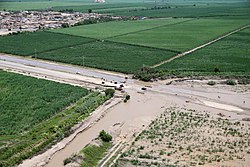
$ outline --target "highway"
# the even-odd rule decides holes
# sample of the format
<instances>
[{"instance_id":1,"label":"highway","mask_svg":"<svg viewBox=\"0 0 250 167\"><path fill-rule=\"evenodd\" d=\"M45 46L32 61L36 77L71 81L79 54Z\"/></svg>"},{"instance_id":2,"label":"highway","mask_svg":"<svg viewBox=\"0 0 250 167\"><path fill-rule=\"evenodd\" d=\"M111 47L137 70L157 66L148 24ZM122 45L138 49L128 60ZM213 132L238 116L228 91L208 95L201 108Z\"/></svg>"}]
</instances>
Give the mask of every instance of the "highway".
<instances>
[{"instance_id":1,"label":"highway","mask_svg":"<svg viewBox=\"0 0 250 167\"><path fill-rule=\"evenodd\" d=\"M103 79L107 81L111 82L115 81L119 83L122 83L126 81L125 77L127 77L126 75L122 74L97 70L88 68L84 68L76 66L64 64L62 63L55 63L36 59L32 59L24 57L14 56L0 53L0 67L3 66L7 67L6 63L4 65L4 62L13 62L11 63L21 64L27 67L31 66L32 67L37 67L42 69L46 69L56 71L64 72L68 73L81 75L87 77L95 78L99 79ZM12 68L16 66L10 66Z\"/></svg>"}]
</instances>

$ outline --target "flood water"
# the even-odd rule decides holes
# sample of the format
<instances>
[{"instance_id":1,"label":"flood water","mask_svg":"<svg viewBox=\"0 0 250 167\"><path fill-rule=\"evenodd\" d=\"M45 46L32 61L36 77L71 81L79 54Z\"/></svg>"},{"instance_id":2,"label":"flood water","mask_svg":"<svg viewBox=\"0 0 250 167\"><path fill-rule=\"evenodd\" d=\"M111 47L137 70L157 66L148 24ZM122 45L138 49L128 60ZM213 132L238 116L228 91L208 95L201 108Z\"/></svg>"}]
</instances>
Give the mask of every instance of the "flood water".
<instances>
[{"instance_id":1,"label":"flood water","mask_svg":"<svg viewBox=\"0 0 250 167\"><path fill-rule=\"evenodd\" d=\"M73 154L78 152L85 146L90 143L92 139L96 138L101 130L107 130L115 124L118 123L123 123L121 135L124 136L133 134L132 131L138 131L138 127L142 127L143 124L148 124L155 116L159 114L164 110L162 106L166 105L167 97L151 94L139 94L134 91L130 91L131 98L129 102L120 104L110 109L104 118L103 118L93 126L87 130L82 133L78 134L78 135L70 144L53 156L51 160L46 167L55 167L63 166L63 160Z\"/></svg>"}]
</instances>

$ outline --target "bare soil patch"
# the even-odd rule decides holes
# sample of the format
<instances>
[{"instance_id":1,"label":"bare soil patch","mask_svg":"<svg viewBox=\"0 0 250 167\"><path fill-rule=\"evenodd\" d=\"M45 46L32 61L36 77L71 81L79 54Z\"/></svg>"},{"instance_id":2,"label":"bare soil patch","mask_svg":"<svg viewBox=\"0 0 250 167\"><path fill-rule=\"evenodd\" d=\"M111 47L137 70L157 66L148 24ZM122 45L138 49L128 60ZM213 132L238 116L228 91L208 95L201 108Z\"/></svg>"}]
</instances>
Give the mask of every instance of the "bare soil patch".
<instances>
[{"instance_id":1,"label":"bare soil patch","mask_svg":"<svg viewBox=\"0 0 250 167\"><path fill-rule=\"evenodd\" d=\"M118 162L118 166L178 166L195 166L199 165L206 166L220 166L224 165L231 166L249 166L250 150L250 125L248 122L225 119L216 115L212 115L207 112L181 108L169 108L150 124L148 128L141 132L136 138L129 149L124 153Z\"/></svg>"}]
</instances>

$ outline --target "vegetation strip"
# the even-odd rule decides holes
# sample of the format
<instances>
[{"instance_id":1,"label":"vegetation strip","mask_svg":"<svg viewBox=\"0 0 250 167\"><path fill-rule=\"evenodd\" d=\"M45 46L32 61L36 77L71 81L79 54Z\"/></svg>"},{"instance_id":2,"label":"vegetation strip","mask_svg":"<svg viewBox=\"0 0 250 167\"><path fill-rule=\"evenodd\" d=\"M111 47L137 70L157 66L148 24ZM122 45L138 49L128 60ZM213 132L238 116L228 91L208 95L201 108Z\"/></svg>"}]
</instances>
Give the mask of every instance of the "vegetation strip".
<instances>
[{"instance_id":1,"label":"vegetation strip","mask_svg":"<svg viewBox=\"0 0 250 167\"><path fill-rule=\"evenodd\" d=\"M82 167L94 167L98 165L100 160L102 160L112 146L111 140L112 142L112 136L103 130L99 133L99 137L98 138L94 140L82 149L79 154L74 154L70 157L65 159L64 161L64 165L77 163L78 164Z\"/></svg>"},{"instance_id":2,"label":"vegetation strip","mask_svg":"<svg viewBox=\"0 0 250 167\"><path fill-rule=\"evenodd\" d=\"M105 40L112 43L127 45L130 46L140 47L141 49L144 48L152 49L164 51L175 53L182 53L179 51L173 50L165 48L160 48L149 46L142 45L138 44L134 44L123 42L114 41L110 40Z\"/></svg>"}]
</instances>

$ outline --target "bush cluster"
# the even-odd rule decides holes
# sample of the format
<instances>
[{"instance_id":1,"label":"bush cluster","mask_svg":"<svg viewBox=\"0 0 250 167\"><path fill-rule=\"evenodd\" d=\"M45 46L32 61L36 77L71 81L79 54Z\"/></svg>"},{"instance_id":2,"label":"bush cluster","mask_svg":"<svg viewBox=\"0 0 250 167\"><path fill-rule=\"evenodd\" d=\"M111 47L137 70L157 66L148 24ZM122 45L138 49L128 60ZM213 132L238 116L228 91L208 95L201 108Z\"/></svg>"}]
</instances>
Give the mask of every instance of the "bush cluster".
<instances>
[{"instance_id":1,"label":"bush cluster","mask_svg":"<svg viewBox=\"0 0 250 167\"><path fill-rule=\"evenodd\" d=\"M211 86L215 85L217 83L214 81L208 81L208 83L207 84Z\"/></svg>"},{"instance_id":2,"label":"bush cluster","mask_svg":"<svg viewBox=\"0 0 250 167\"><path fill-rule=\"evenodd\" d=\"M228 79L230 80L226 80L226 84L229 85L236 85L237 84L235 80L234 80Z\"/></svg>"},{"instance_id":3,"label":"bush cluster","mask_svg":"<svg viewBox=\"0 0 250 167\"><path fill-rule=\"evenodd\" d=\"M102 130L99 135L99 137L102 141L106 142L110 142L112 140L112 136L103 130Z\"/></svg>"},{"instance_id":4,"label":"bush cluster","mask_svg":"<svg viewBox=\"0 0 250 167\"><path fill-rule=\"evenodd\" d=\"M106 89L105 91L105 95L108 97L113 97L115 92L115 90L113 89Z\"/></svg>"}]
</instances>

